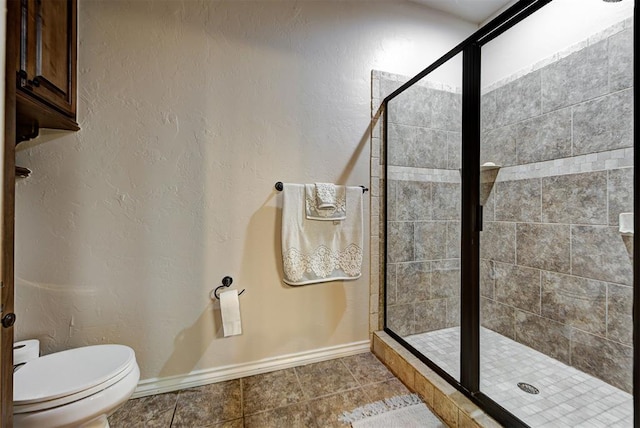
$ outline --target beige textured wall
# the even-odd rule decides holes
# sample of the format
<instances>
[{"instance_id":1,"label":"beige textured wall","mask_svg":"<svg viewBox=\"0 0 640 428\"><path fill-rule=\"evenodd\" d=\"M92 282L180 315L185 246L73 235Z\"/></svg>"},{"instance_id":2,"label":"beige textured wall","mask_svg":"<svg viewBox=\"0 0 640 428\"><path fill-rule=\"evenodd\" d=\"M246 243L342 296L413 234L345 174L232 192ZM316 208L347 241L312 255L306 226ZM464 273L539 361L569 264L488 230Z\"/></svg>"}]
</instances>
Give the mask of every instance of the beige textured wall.
<instances>
[{"instance_id":1,"label":"beige textured wall","mask_svg":"<svg viewBox=\"0 0 640 428\"><path fill-rule=\"evenodd\" d=\"M33 169L32 177L17 183L16 255L17 339L40 338L45 353L92 343L118 342L135 348L144 379L171 376L368 339L369 243L365 236L365 259L362 279L292 288L281 283L279 224L281 201L273 186L276 180L295 182L332 181L349 184L369 184L370 71L376 67L412 76L475 30L473 26L408 2L384 2L80 1L79 10L79 119L81 131L21 145L17 163ZM241 298L244 335L223 339L218 313L208 294L226 274L235 278L234 286L248 290ZM368 195L364 227L369 228Z\"/></svg>"}]
</instances>

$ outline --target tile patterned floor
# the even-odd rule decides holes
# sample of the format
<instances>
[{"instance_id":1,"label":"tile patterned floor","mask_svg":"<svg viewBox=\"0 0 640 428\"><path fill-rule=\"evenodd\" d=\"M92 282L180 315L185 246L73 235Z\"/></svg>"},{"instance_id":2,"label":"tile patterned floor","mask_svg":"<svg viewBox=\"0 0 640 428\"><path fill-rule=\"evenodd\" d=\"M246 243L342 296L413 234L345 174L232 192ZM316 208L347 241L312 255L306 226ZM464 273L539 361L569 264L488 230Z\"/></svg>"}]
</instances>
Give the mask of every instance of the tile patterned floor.
<instances>
[{"instance_id":1,"label":"tile patterned floor","mask_svg":"<svg viewBox=\"0 0 640 428\"><path fill-rule=\"evenodd\" d=\"M532 427L582 427L586 428L607 427L633 427L633 406L632 395L622 391L602 381L483 327L481 331L481 390ZM460 330L456 327L406 337L405 340L457 379L459 378ZM535 395L524 392L517 387L517 382L525 382L533 385L541 391Z\"/></svg>"},{"instance_id":2,"label":"tile patterned floor","mask_svg":"<svg viewBox=\"0 0 640 428\"><path fill-rule=\"evenodd\" d=\"M337 419L342 413L363 405L397 395L410 392L371 352L347 357L189 389L130 400L108 419L112 428L126 428L143 427L147 428L210 427L222 428L263 427L309 428L346 427Z\"/></svg>"}]
</instances>

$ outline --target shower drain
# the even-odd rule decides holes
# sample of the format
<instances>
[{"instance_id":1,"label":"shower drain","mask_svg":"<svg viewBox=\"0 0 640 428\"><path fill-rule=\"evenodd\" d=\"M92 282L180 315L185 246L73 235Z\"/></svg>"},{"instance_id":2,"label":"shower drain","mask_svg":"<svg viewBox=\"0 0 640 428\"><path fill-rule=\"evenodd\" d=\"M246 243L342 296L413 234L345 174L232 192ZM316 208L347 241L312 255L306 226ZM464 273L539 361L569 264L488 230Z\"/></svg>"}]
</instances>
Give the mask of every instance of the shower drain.
<instances>
[{"instance_id":1,"label":"shower drain","mask_svg":"<svg viewBox=\"0 0 640 428\"><path fill-rule=\"evenodd\" d=\"M539 394L539 390L535 387L534 386L527 383L521 382L516 385L522 390L530 394Z\"/></svg>"}]
</instances>

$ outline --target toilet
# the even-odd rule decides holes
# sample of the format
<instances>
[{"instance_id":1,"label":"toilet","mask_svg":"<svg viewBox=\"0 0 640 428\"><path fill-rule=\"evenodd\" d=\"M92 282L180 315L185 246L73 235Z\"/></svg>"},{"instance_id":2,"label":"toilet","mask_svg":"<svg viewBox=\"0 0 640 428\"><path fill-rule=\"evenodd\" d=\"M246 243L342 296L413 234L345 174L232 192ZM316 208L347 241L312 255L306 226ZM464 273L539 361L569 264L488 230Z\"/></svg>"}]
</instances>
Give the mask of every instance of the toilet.
<instances>
[{"instance_id":1,"label":"toilet","mask_svg":"<svg viewBox=\"0 0 640 428\"><path fill-rule=\"evenodd\" d=\"M14 374L14 427L36 427L40 428L69 427L93 428L109 426L107 417L128 400L137 386L140 375L134 352L131 348L123 345L108 344L82 347L55 353L36 358L17 368Z\"/></svg>"}]
</instances>

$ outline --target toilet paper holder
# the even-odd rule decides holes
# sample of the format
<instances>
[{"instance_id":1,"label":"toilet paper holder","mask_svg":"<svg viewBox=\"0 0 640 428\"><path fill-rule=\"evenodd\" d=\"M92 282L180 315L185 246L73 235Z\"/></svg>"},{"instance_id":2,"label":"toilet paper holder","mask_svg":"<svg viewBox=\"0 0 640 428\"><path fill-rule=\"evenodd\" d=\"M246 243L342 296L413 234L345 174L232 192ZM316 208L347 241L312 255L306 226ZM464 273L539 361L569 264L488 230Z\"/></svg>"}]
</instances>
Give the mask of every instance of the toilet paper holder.
<instances>
[{"instance_id":1,"label":"toilet paper holder","mask_svg":"<svg viewBox=\"0 0 640 428\"><path fill-rule=\"evenodd\" d=\"M233 282L233 278L229 276L225 276L222 280L222 285L219 286L214 289L213 293L212 293L215 298L219 300L220 298L219 293L218 291L222 288L228 288ZM238 293L239 296L243 294L246 290L244 289Z\"/></svg>"}]
</instances>

